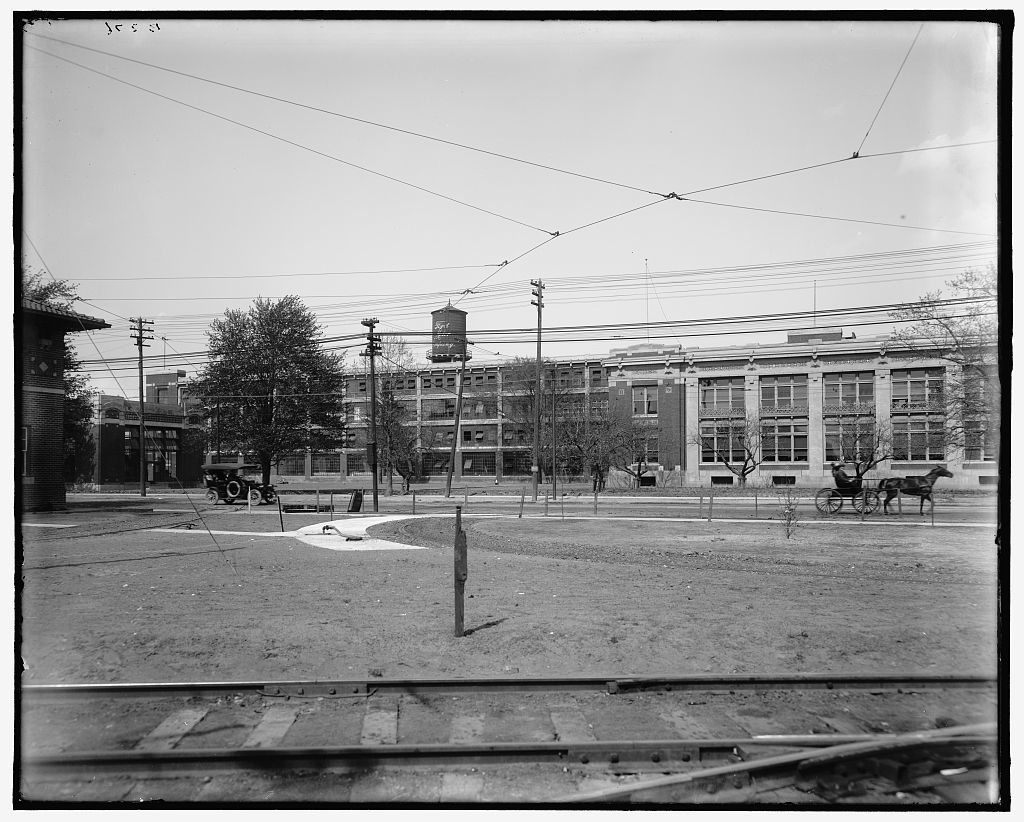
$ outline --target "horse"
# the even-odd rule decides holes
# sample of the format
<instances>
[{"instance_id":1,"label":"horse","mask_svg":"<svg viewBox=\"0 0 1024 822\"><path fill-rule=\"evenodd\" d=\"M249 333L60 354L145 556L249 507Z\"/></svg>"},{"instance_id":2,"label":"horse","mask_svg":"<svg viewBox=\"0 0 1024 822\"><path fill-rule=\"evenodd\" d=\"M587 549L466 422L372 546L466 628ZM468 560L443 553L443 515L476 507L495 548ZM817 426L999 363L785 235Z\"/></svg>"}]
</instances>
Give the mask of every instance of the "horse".
<instances>
[{"instance_id":1,"label":"horse","mask_svg":"<svg viewBox=\"0 0 1024 822\"><path fill-rule=\"evenodd\" d=\"M898 491L921 498L919 513L923 516L923 504L926 499L930 501L933 510L932 487L939 477L946 477L951 478L954 474L942 466L936 466L927 474L923 476L897 477L887 478L880 481L878 488L886 494L883 504L883 514L889 514L888 507L890 500L897 496Z\"/></svg>"}]
</instances>

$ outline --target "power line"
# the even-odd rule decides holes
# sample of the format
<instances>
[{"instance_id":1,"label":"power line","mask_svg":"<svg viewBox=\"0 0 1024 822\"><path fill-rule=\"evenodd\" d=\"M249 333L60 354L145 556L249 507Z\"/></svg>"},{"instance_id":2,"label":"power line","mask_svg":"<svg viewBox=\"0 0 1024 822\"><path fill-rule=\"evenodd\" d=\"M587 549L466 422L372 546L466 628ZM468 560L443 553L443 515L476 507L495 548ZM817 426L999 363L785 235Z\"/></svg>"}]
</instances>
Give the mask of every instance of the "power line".
<instances>
[{"instance_id":1,"label":"power line","mask_svg":"<svg viewBox=\"0 0 1024 822\"><path fill-rule=\"evenodd\" d=\"M127 283L136 281L189 280L256 279L260 278L330 277L376 275L387 274L437 272L441 271L475 269L497 267L502 264L491 264L427 267L398 269L360 270L329 272L293 272L266 274L228 274L186 275L134 276L128 278L110 277L72 277L77 281L82 283L107 281Z\"/></svg>"},{"instance_id":2,"label":"power line","mask_svg":"<svg viewBox=\"0 0 1024 822\"><path fill-rule=\"evenodd\" d=\"M857 150L853 155L854 158L858 157L860 151L891 92L907 60L923 29L923 22L919 27L892 81L861 142Z\"/></svg>"},{"instance_id":3,"label":"power line","mask_svg":"<svg viewBox=\"0 0 1024 822\"><path fill-rule=\"evenodd\" d=\"M928 231L976 236L995 237L995 234L980 232L973 232L900 224L816 214L754 207L703 200L685 197L686 202L691 202L737 209L785 215L844 222L892 227L904 229Z\"/></svg>"},{"instance_id":4,"label":"power line","mask_svg":"<svg viewBox=\"0 0 1024 822\"><path fill-rule=\"evenodd\" d=\"M463 206L552 236L557 233L527 223L415 184L343 159L225 116L130 82L66 58L32 46L25 47L41 53L146 93L263 135L292 146L342 164Z\"/></svg>"},{"instance_id":5,"label":"power line","mask_svg":"<svg viewBox=\"0 0 1024 822\"><path fill-rule=\"evenodd\" d=\"M56 38L28 32L36 37L107 56L225 88L312 111L431 141L559 173L631 190L660 196L659 192L572 171L481 148L394 126L365 119L275 96L223 82L89 47Z\"/></svg>"}]
</instances>

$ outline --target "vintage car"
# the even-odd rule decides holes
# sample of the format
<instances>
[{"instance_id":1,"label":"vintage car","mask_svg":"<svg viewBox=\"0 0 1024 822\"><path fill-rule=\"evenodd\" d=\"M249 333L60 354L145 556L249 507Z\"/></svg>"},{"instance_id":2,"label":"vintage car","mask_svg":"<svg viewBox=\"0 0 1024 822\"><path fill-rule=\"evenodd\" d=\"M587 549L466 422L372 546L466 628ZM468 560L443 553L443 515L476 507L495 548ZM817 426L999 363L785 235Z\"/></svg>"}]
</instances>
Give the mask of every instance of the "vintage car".
<instances>
[{"instance_id":1,"label":"vintage car","mask_svg":"<svg viewBox=\"0 0 1024 822\"><path fill-rule=\"evenodd\" d=\"M277 498L273 485L263 485L253 473L261 471L258 465L223 463L207 463L202 466L206 488L206 499L214 504L222 500L227 504L232 504L237 501L244 503L260 504L262 502L273 503Z\"/></svg>"}]
</instances>

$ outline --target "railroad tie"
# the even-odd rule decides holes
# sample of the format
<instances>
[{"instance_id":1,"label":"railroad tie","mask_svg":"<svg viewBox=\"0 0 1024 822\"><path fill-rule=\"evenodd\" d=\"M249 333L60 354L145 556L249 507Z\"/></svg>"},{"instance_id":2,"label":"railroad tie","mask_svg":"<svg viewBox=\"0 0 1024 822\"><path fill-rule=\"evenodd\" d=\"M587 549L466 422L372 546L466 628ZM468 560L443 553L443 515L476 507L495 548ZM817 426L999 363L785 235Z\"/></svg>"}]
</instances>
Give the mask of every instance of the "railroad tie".
<instances>
[{"instance_id":1,"label":"railroad tie","mask_svg":"<svg viewBox=\"0 0 1024 822\"><path fill-rule=\"evenodd\" d=\"M184 736L204 718L209 708L187 708L176 712L164 720L145 737L136 744L135 749L141 751L163 751L173 749Z\"/></svg>"},{"instance_id":2,"label":"railroad tie","mask_svg":"<svg viewBox=\"0 0 1024 822\"><path fill-rule=\"evenodd\" d=\"M564 704L552 710L550 714L556 737L559 741L574 742L590 742L596 740L593 730L589 726L584 714L577 704L573 703Z\"/></svg>"},{"instance_id":3,"label":"railroad tie","mask_svg":"<svg viewBox=\"0 0 1024 822\"><path fill-rule=\"evenodd\" d=\"M292 705L276 704L269 707L258 724L243 743L242 748L271 747L281 742L285 735L294 723L299 713L299 708Z\"/></svg>"},{"instance_id":4,"label":"railroad tie","mask_svg":"<svg viewBox=\"0 0 1024 822\"><path fill-rule=\"evenodd\" d=\"M461 801L478 801L484 787L484 778L482 773L445 773L442 778L442 782L439 800L442 804Z\"/></svg>"},{"instance_id":5,"label":"railroad tie","mask_svg":"<svg viewBox=\"0 0 1024 822\"><path fill-rule=\"evenodd\" d=\"M483 737L485 718L484 714L474 714L470 715L458 715L453 718L449 738L449 743L463 744L480 741Z\"/></svg>"},{"instance_id":6,"label":"railroad tie","mask_svg":"<svg viewBox=\"0 0 1024 822\"><path fill-rule=\"evenodd\" d=\"M399 710L398 697L372 697L367 700L366 712L363 721L360 741L360 745L396 744L398 735L398 716Z\"/></svg>"}]
</instances>

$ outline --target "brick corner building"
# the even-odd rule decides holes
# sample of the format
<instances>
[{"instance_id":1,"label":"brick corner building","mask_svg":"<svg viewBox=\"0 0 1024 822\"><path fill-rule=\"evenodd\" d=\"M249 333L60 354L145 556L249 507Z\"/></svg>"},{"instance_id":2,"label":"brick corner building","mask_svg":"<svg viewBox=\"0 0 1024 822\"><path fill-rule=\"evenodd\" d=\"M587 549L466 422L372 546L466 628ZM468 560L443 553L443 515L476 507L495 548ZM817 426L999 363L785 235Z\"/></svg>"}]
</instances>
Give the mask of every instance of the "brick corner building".
<instances>
[{"instance_id":1,"label":"brick corner building","mask_svg":"<svg viewBox=\"0 0 1024 822\"><path fill-rule=\"evenodd\" d=\"M21 326L16 336L21 348L17 357L20 397L15 460L17 490L21 499L21 511L54 510L64 508L66 501L63 475L64 457L63 427L64 419L64 386L65 334L111 327L103 320L56 308L38 301L22 298L20 308L16 315L16 325Z\"/></svg>"}]
</instances>

